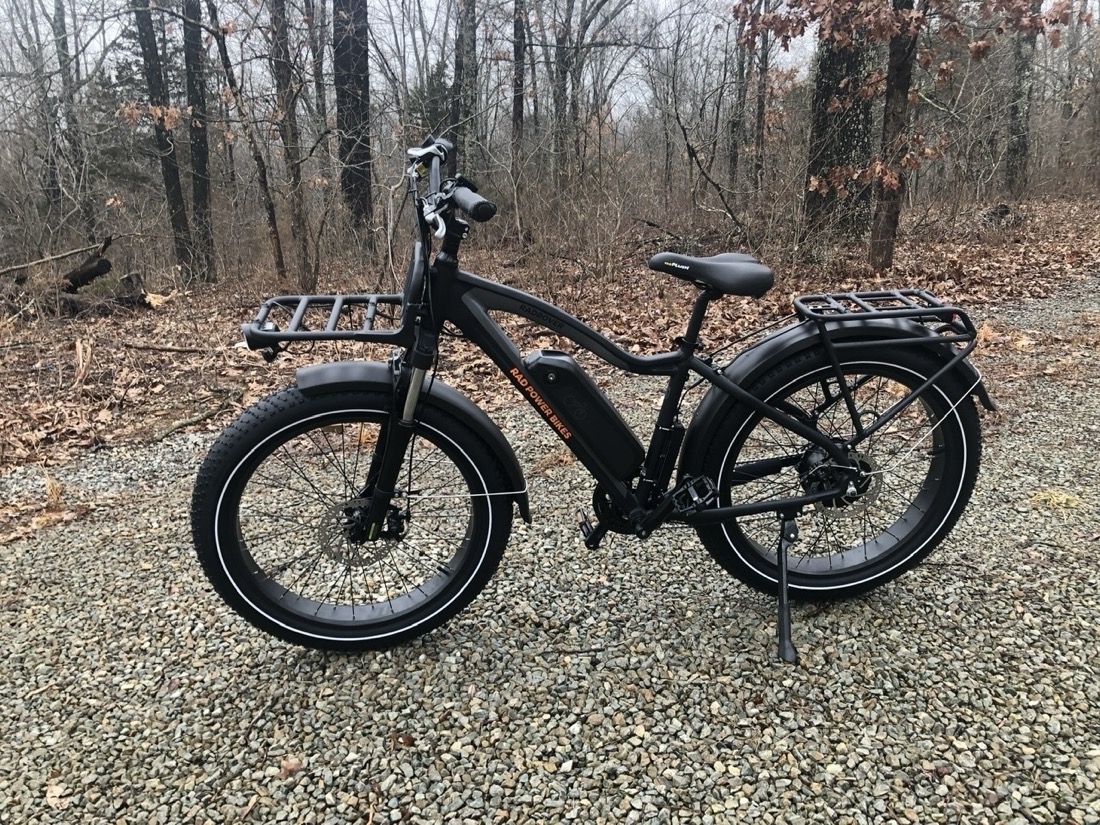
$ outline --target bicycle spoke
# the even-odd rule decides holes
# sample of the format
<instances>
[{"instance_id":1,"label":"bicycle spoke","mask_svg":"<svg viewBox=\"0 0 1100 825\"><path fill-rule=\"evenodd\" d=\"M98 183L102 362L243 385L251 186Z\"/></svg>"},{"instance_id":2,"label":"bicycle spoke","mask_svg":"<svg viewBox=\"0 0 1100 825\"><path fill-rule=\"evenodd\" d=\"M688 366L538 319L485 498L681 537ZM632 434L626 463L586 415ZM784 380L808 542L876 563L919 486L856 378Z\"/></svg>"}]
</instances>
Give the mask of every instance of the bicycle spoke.
<instances>
[{"instance_id":1,"label":"bicycle spoke","mask_svg":"<svg viewBox=\"0 0 1100 825\"><path fill-rule=\"evenodd\" d=\"M467 526L475 514L473 492L449 452L418 434L409 445L401 482L407 486L393 497L391 517L402 536L365 541L355 521L365 509L362 473L379 438L380 424L351 420L318 426L277 446L255 469L237 507L242 546L251 554L256 568L276 588L275 599L313 617L345 614L353 622L380 609L391 615L432 597L442 582L458 575L461 556L466 550Z\"/></svg>"}]
</instances>

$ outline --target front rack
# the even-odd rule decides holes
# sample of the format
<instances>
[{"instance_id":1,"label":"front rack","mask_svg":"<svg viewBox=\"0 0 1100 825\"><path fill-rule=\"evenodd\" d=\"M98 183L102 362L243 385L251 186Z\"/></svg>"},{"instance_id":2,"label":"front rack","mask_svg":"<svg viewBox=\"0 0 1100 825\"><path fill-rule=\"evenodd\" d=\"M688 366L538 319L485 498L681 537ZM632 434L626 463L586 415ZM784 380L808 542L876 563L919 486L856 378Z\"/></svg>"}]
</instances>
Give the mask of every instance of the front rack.
<instances>
[{"instance_id":1,"label":"front rack","mask_svg":"<svg viewBox=\"0 0 1100 825\"><path fill-rule=\"evenodd\" d=\"M271 298L263 303L252 321L241 326L245 341L249 349L270 349L278 351L295 342L344 340L359 342L387 342L401 345L406 337L400 321L401 294L371 294L367 295L288 295Z\"/></svg>"},{"instance_id":2,"label":"front rack","mask_svg":"<svg viewBox=\"0 0 1100 825\"><path fill-rule=\"evenodd\" d=\"M801 318L821 325L831 321L861 321L871 318L908 319L932 328L942 342L972 343L976 337L976 330L970 318L962 309L945 303L929 291L922 289L893 290L804 295L796 297L793 302L795 313Z\"/></svg>"}]
</instances>

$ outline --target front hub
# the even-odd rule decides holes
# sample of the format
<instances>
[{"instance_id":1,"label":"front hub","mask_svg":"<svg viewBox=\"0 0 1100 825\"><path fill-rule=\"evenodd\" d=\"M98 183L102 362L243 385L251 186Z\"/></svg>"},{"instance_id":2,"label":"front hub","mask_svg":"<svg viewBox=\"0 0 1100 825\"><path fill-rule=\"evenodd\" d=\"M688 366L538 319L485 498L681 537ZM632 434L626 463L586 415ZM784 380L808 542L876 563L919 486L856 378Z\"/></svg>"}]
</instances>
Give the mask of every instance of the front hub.
<instances>
[{"instance_id":1,"label":"front hub","mask_svg":"<svg viewBox=\"0 0 1100 825\"><path fill-rule=\"evenodd\" d=\"M407 512L392 504L387 509L384 526L372 538L367 519L370 509L371 498L352 498L328 508L318 527L318 538L322 552L338 563L353 566L362 566L380 561L389 555L393 543L404 537L407 526Z\"/></svg>"}]
</instances>

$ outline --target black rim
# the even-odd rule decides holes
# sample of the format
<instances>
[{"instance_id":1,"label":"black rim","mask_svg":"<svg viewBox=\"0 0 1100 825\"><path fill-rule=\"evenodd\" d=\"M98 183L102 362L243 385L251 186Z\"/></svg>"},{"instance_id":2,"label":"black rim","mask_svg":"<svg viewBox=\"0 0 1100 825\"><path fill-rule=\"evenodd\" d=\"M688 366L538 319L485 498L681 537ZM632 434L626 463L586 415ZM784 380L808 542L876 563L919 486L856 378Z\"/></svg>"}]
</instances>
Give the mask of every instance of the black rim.
<instances>
[{"instance_id":1,"label":"black rim","mask_svg":"<svg viewBox=\"0 0 1100 825\"><path fill-rule=\"evenodd\" d=\"M274 434L253 451L232 476L222 508L236 517L220 534L229 536L230 552L220 551L223 563L245 574L245 589L230 575L241 594L265 615L273 612L324 625L349 628L412 619L415 612L449 603L448 592L469 579L467 568L484 555L470 542L487 512L486 499L471 495L487 488L463 450L440 432L421 424L409 449L384 535L372 543L359 530L358 515L367 502L366 476L384 413L373 411L343 411L319 415Z\"/></svg>"},{"instance_id":2,"label":"black rim","mask_svg":"<svg viewBox=\"0 0 1100 825\"><path fill-rule=\"evenodd\" d=\"M852 457L868 474L855 482L848 495L807 508L799 520L800 538L789 554L791 575L857 577L883 565L896 566L924 546L913 540L918 530L929 538L951 509L940 504L949 467L944 426L935 426L947 407L937 413L926 396L904 410L895 420L858 446ZM813 447L789 431L760 416L752 416L740 430L723 459L719 477L725 501L747 502L801 494L831 480L829 470ZM823 368L792 381L769 399L800 411L800 416L840 443L854 434L850 415L837 390L831 369ZM917 375L887 364L844 364L844 377L866 424L921 381ZM764 562L769 577L775 572L778 526L773 513L741 518L723 528L736 552L754 569ZM738 465L730 462L732 455L741 463L784 457L786 466L779 474L732 487L728 484Z\"/></svg>"}]
</instances>

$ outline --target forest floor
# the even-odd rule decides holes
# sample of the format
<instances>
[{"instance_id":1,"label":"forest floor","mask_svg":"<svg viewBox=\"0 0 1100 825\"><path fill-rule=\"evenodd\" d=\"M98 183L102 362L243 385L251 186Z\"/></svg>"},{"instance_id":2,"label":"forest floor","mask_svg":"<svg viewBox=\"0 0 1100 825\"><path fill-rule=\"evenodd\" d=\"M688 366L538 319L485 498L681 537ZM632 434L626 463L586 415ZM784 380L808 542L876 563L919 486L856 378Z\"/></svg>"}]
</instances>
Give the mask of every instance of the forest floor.
<instances>
[{"instance_id":1,"label":"forest floor","mask_svg":"<svg viewBox=\"0 0 1100 825\"><path fill-rule=\"evenodd\" d=\"M258 354L238 346L240 323L252 318L260 301L279 288L258 277L227 277L226 283L173 293L160 308L117 310L107 316L0 318L0 469L38 463L48 479L50 468L86 450L158 439L185 428L219 429L242 408L292 379L295 367L334 357L384 357L387 353L361 345L288 353L269 366ZM1048 295L1061 284L1100 272L1100 201L1032 201L1011 215L1008 226L988 227L975 220L968 231L946 234L933 227L900 239L894 269L886 279L874 277L859 265L861 246L823 266L804 265L778 272L776 287L762 301L728 298L713 308L703 333L714 347L790 310L790 299L797 293L921 285L983 317L980 307ZM554 282L506 266L502 252L473 252L464 263L491 278L502 277L556 302L634 352L660 351L682 330L694 291L690 286L646 270L643 255L634 254L616 279L570 277L567 271ZM491 408L513 400L487 359L460 349L440 369L446 380ZM998 359L996 354L1029 350L1041 342L1000 330L986 321L981 328L981 368L995 377L996 369L1011 369L1011 359ZM1083 343L1071 339L1042 341L1053 348L1052 369L1060 357L1073 360ZM530 346L540 340L533 325L517 322L508 330ZM322 290L355 291L362 288L346 276L322 284ZM27 519L9 508L0 511L0 529ZM42 504L38 520L66 517Z\"/></svg>"},{"instance_id":2,"label":"forest floor","mask_svg":"<svg viewBox=\"0 0 1100 825\"><path fill-rule=\"evenodd\" d=\"M1100 412L1099 233L1095 205L1047 204L1047 212L1010 231L954 240L908 239L891 283L922 283L971 310L983 339L974 357L1002 411L982 414L982 465L972 500L948 539L904 578L856 599L794 607L798 666L775 663L775 601L720 572L690 530L664 529L645 542L614 535L589 552L572 526L577 510L591 508L591 479L535 414L469 353L450 350L443 376L487 405L516 453L530 487L532 524L516 519L502 566L478 599L441 629L390 651L354 656L292 648L249 627L215 596L196 564L187 505L197 464L236 409L330 352L288 354L271 365L233 343L270 284L237 284L175 296L160 309L6 328L0 354L7 380L0 394L0 557L0 612L5 623L5 667L0 673L0 739L8 744L0 784L0 822L52 823L403 821L733 821L852 822L1100 823L1100 571L1100 481L1094 467ZM640 352L664 347L690 306L691 289L644 272L640 263L619 280L535 287ZM794 291L878 286L840 264L815 276L785 271L760 307L730 299L718 303L709 326L712 345L784 309ZM636 429L651 421L655 379L609 380L595 373ZM516 271L469 257L491 276L518 281Z\"/></svg>"}]
</instances>

